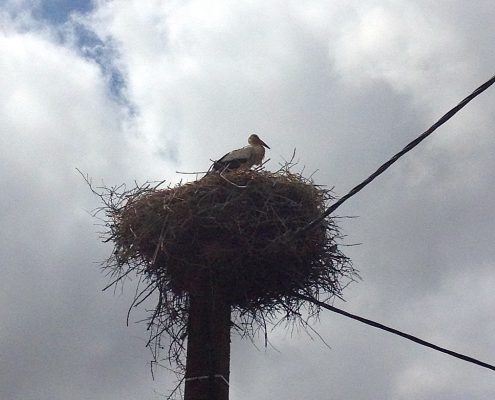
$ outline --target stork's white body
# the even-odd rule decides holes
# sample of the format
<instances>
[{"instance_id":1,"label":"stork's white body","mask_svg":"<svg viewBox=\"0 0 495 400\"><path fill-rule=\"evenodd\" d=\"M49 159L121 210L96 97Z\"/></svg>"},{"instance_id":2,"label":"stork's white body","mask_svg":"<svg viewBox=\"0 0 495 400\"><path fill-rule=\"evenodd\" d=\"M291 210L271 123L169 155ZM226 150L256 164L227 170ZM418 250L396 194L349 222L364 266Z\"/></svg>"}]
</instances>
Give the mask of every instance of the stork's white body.
<instances>
[{"instance_id":1,"label":"stork's white body","mask_svg":"<svg viewBox=\"0 0 495 400\"><path fill-rule=\"evenodd\" d=\"M253 134L248 139L248 145L240 149L233 150L225 155L220 159L214 162L212 169L215 171L220 171L240 169L248 169L255 165L261 165L265 154L265 147L269 148L257 135Z\"/></svg>"}]
</instances>

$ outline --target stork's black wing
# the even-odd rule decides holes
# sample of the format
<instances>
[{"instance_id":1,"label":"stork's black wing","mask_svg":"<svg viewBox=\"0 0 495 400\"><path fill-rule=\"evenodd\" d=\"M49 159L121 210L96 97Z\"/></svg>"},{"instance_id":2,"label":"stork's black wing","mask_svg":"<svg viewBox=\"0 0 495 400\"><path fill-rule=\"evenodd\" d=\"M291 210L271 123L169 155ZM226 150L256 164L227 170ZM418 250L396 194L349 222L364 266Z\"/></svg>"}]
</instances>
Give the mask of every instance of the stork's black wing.
<instances>
[{"instance_id":1,"label":"stork's black wing","mask_svg":"<svg viewBox=\"0 0 495 400\"><path fill-rule=\"evenodd\" d=\"M239 159L239 158L234 159L230 160L224 160L226 156L230 154L230 153L218 160L213 162L212 169L213 171L217 171L234 170L239 168L248 161L248 158Z\"/></svg>"}]
</instances>

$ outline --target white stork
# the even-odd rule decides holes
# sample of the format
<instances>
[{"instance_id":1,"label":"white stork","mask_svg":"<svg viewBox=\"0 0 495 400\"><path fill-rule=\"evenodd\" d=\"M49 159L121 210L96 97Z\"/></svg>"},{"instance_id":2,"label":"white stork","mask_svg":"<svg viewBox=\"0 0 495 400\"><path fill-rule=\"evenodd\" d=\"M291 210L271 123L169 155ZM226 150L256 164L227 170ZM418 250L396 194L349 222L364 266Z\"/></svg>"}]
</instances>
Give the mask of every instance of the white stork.
<instances>
[{"instance_id":1,"label":"white stork","mask_svg":"<svg viewBox=\"0 0 495 400\"><path fill-rule=\"evenodd\" d=\"M248 139L248 146L231 151L218 160L214 162L211 168L214 171L221 171L219 172L238 169L248 169L255 165L261 165L265 154L265 147L269 149L271 148L259 138L257 134L251 134Z\"/></svg>"}]
</instances>

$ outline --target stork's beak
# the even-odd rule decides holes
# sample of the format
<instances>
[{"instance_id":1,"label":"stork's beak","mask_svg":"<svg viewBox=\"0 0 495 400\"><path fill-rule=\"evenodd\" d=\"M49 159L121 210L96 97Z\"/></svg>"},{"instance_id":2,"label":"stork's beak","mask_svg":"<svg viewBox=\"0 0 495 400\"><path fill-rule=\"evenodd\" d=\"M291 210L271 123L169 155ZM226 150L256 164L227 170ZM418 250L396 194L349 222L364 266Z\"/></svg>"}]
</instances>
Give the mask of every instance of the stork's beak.
<instances>
[{"instance_id":1,"label":"stork's beak","mask_svg":"<svg viewBox=\"0 0 495 400\"><path fill-rule=\"evenodd\" d=\"M265 143L265 142L258 138L260 144L265 147L269 149L271 148Z\"/></svg>"}]
</instances>

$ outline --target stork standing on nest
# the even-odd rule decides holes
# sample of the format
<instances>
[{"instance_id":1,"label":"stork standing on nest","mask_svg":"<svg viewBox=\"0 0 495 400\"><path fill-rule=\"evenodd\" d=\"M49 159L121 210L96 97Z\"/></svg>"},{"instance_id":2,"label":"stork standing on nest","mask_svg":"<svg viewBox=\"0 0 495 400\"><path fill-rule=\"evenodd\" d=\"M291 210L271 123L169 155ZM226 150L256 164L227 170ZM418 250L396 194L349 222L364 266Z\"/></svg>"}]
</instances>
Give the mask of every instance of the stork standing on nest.
<instances>
[{"instance_id":1,"label":"stork standing on nest","mask_svg":"<svg viewBox=\"0 0 495 400\"><path fill-rule=\"evenodd\" d=\"M222 172L239 169L248 169L255 165L261 165L265 154L265 147L269 149L271 148L259 138L257 134L251 134L248 139L248 146L231 151L218 160L214 162L211 168L214 171Z\"/></svg>"}]
</instances>

